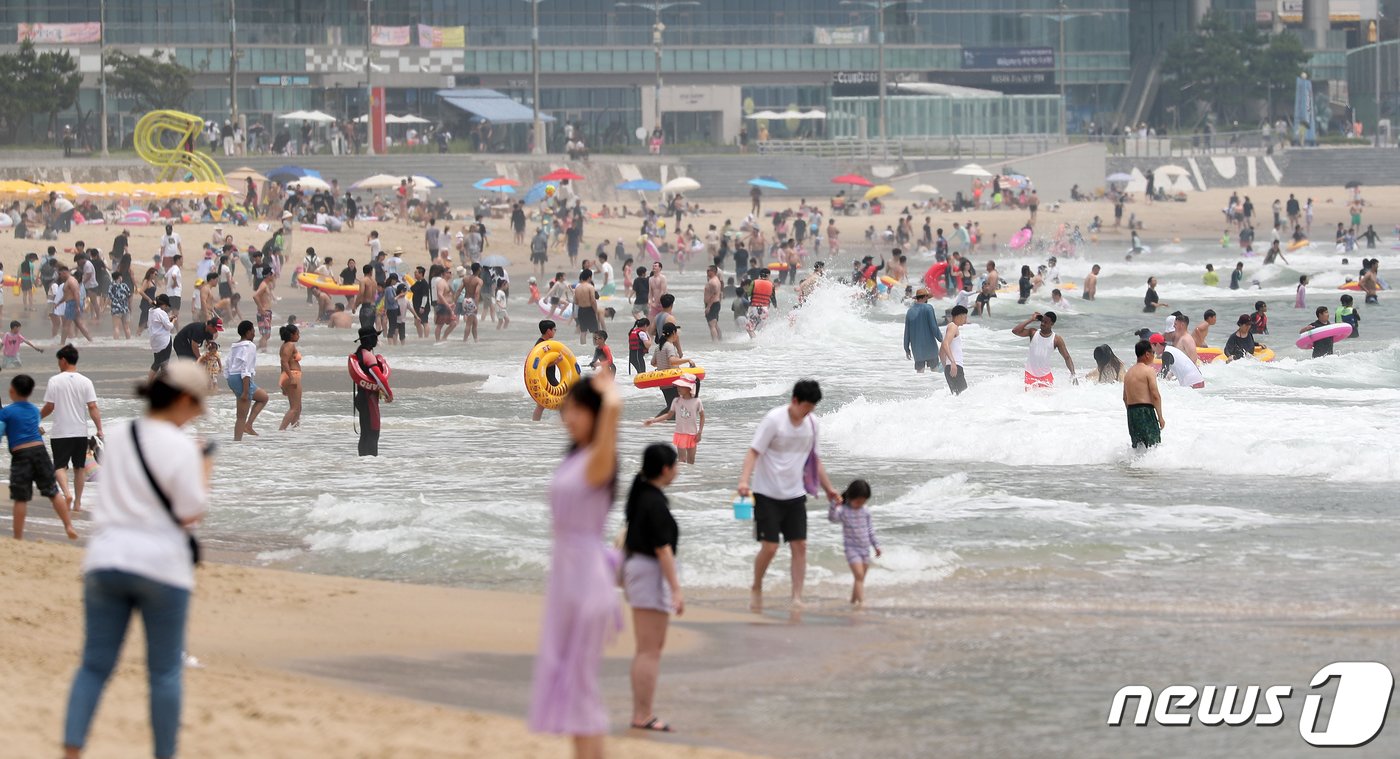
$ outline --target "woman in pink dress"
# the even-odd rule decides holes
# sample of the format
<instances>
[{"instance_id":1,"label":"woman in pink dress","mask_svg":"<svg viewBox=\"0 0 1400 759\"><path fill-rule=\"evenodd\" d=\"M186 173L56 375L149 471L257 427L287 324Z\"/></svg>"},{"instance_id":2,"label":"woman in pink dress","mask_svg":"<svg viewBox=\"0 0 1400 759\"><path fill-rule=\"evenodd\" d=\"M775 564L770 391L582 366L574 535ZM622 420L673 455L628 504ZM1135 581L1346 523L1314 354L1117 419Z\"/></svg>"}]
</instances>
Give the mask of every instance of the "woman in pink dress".
<instances>
[{"instance_id":1,"label":"woman in pink dress","mask_svg":"<svg viewBox=\"0 0 1400 759\"><path fill-rule=\"evenodd\" d=\"M621 609L616 590L616 555L606 545L602 533L615 495L617 428L623 405L612 377L602 372L573 386L560 411L573 446L556 471L549 490L553 534L552 555L540 642L534 672L529 722L531 731L573 736L576 759L600 759L603 755L603 740L610 722L597 681L605 643L622 628Z\"/></svg>"}]
</instances>

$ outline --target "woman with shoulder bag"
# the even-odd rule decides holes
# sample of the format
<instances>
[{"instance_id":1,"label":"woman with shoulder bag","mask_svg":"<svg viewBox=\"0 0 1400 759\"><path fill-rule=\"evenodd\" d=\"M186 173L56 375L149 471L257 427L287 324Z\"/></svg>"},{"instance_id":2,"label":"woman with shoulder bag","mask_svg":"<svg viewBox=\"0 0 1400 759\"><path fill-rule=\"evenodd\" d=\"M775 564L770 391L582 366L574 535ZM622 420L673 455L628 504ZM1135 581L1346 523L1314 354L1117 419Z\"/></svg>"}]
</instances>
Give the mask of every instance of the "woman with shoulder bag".
<instances>
[{"instance_id":1,"label":"woman with shoulder bag","mask_svg":"<svg viewBox=\"0 0 1400 759\"><path fill-rule=\"evenodd\" d=\"M192 362L176 360L163 368L137 391L147 402L146 412L136 420L110 432L103 464L103 500L92 511L97 530L89 542L83 564L86 638L81 663L70 690L64 733L65 759L80 759L103 689L114 670L132 613L139 612L143 621L150 694L150 713L156 759L174 758L180 721L184 642L198 546L189 530L204 517L208 504L213 445L203 445L182 427L204 414L209 385L207 373Z\"/></svg>"}]
</instances>

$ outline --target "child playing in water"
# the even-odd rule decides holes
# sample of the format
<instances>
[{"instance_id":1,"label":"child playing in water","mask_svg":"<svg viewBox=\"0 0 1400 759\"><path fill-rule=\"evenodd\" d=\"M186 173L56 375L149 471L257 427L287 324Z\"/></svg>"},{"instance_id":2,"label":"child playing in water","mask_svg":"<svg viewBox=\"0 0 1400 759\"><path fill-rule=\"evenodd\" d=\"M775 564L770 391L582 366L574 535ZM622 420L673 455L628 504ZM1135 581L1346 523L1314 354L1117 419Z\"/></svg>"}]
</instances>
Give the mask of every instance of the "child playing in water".
<instances>
[{"instance_id":1,"label":"child playing in water","mask_svg":"<svg viewBox=\"0 0 1400 759\"><path fill-rule=\"evenodd\" d=\"M598 330L593 336L595 350L592 362L588 365L590 369L607 371L615 375L616 369L612 352L607 343L608 333L604 330Z\"/></svg>"},{"instance_id":2,"label":"child playing in water","mask_svg":"<svg viewBox=\"0 0 1400 759\"><path fill-rule=\"evenodd\" d=\"M21 361L19 355L21 346L27 345L42 354L43 350L32 343L20 333L21 321L11 321L9 331L0 338L0 368L8 369L21 367Z\"/></svg>"},{"instance_id":3,"label":"child playing in water","mask_svg":"<svg viewBox=\"0 0 1400 759\"><path fill-rule=\"evenodd\" d=\"M510 322L508 311L508 289L504 286L498 285L495 295L495 299L497 316L497 330L508 328Z\"/></svg>"},{"instance_id":4,"label":"child playing in water","mask_svg":"<svg viewBox=\"0 0 1400 759\"><path fill-rule=\"evenodd\" d=\"M222 383L223 370L218 343L212 339L205 342L201 356L197 361L208 373L211 392L215 392Z\"/></svg>"},{"instance_id":5,"label":"child playing in water","mask_svg":"<svg viewBox=\"0 0 1400 759\"><path fill-rule=\"evenodd\" d=\"M675 427L673 441L681 460L694 465L696 451L702 435L705 419L702 401L694 395L697 383L690 375L683 375L672 384L679 394L665 413L644 422L645 427L659 422L675 418Z\"/></svg>"},{"instance_id":6,"label":"child playing in water","mask_svg":"<svg viewBox=\"0 0 1400 759\"><path fill-rule=\"evenodd\" d=\"M103 456L103 447L100 439L94 436L89 436L87 440L87 445L88 453L87 462L84 468L86 483L90 484L96 482L101 467L99 459Z\"/></svg>"},{"instance_id":7,"label":"child playing in water","mask_svg":"<svg viewBox=\"0 0 1400 759\"><path fill-rule=\"evenodd\" d=\"M871 494L871 488L865 480L858 479L851 482L843 494L841 504L833 501L829 507L828 518L831 523L842 524L845 556L853 574L854 582L850 603L858 608L864 604L864 582L870 562L870 552L873 548L876 557L883 556L874 531L869 511L866 506Z\"/></svg>"},{"instance_id":8,"label":"child playing in water","mask_svg":"<svg viewBox=\"0 0 1400 759\"><path fill-rule=\"evenodd\" d=\"M1295 308L1306 308L1306 289L1309 279L1307 275L1301 275L1296 289Z\"/></svg>"}]
</instances>

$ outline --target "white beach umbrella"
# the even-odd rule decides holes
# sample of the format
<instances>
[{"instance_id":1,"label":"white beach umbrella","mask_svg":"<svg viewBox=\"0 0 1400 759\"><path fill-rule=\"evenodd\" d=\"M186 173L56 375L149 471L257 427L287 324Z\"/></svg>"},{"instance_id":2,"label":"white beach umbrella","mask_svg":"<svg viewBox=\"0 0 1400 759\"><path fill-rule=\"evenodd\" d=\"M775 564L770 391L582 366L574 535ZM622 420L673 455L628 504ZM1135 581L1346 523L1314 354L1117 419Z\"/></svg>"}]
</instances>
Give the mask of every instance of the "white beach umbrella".
<instances>
[{"instance_id":1,"label":"white beach umbrella","mask_svg":"<svg viewBox=\"0 0 1400 759\"><path fill-rule=\"evenodd\" d=\"M939 190L927 184L920 184L910 188L909 192L914 194L935 195L940 194Z\"/></svg>"},{"instance_id":2,"label":"white beach umbrella","mask_svg":"<svg viewBox=\"0 0 1400 759\"><path fill-rule=\"evenodd\" d=\"M970 163L955 170L952 174L963 176L989 178L994 175L976 163Z\"/></svg>"},{"instance_id":3,"label":"white beach umbrella","mask_svg":"<svg viewBox=\"0 0 1400 759\"><path fill-rule=\"evenodd\" d=\"M667 193L684 192L692 191L700 188L701 186L699 182L689 177L678 177L669 181L662 187L662 191Z\"/></svg>"}]
</instances>

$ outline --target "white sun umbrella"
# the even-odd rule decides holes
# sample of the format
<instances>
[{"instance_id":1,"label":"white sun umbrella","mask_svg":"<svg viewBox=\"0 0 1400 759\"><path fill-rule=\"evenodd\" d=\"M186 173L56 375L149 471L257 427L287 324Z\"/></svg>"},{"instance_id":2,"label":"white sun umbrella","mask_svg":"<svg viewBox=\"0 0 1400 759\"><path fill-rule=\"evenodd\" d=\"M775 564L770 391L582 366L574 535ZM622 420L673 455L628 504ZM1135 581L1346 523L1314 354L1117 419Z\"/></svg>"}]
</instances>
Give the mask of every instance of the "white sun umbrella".
<instances>
[{"instance_id":1,"label":"white sun umbrella","mask_svg":"<svg viewBox=\"0 0 1400 759\"><path fill-rule=\"evenodd\" d=\"M415 187L420 189L425 188L439 188L443 186L442 182L430 177L422 175L413 175L411 176L401 176L396 179L409 179Z\"/></svg>"},{"instance_id":2,"label":"white sun umbrella","mask_svg":"<svg viewBox=\"0 0 1400 759\"><path fill-rule=\"evenodd\" d=\"M313 110L304 113L302 120L319 123L330 123L336 121L335 117L329 114L322 112Z\"/></svg>"},{"instance_id":3,"label":"white sun umbrella","mask_svg":"<svg viewBox=\"0 0 1400 759\"><path fill-rule=\"evenodd\" d=\"M279 120L305 120L307 116L307 111L297 110L295 111L289 112L276 117Z\"/></svg>"},{"instance_id":4,"label":"white sun umbrella","mask_svg":"<svg viewBox=\"0 0 1400 759\"><path fill-rule=\"evenodd\" d=\"M404 124L427 124L432 122L430 120L411 114L402 115L397 117L397 123Z\"/></svg>"},{"instance_id":5,"label":"white sun umbrella","mask_svg":"<svg viewBox=\"0 0 1400 759\"><path fill-rule=\"evenodd\" d=\"M909 192L914 194L935 195L940 194L939 190L927 184L920 184L910 188Z\"/></svg>"},{"instance_id":6,"label":"white sun umbrella","mask_svg":"<svg viewBox=\"0 0 1400 759\"><path fill-rule=\"evenodd\" d=\"M669 181L661 188L664 193L688 192L701 188L700 183L694 179L689 177L678 177Z\"/></svg>"},{"instance_id":7,"label":"white sun umbrella","mask_svg":"<svg viewBox=\"0 0 1400 759\"><path fill-rule=\"evenodd\" d=\"M355 189L386 189L399 187L401 177L384 174L375 174L360 180L350 186Z\"/></svg>"},{"instance_id":8,"label":"white sun umbrella","mask_svg":"<svg viewBox=\"0 0 1400 759\"><path fill-rule=\"evenodd\" d=\"M749 115L746 118L750 120L779 120L783 118L781 114L770 110L765 110L763 111L759 111Z\"/></svg>"},{"instance_id":9,"label":"white sun umbrella","mask_svg":"<svg viewBox=\"0 0 1400 759\"><path fill-rule=\"evenodd\" d=\"M994 175L976 163L970 163L953 171L954 175L988 178Z\"/></svg>"},{"instance_id":10,"label":"white sun umbrella","mask_svg":"<svg viewBox=\"0 0 1400 759\"><path fill-rule=\"evenodd\" d=\"M1165 177L1190 176L1190 171L1183 167L1169 164L1161 166L1155 169L1155 174Z\"/></svg>"},{"instance_id":11,"label":"white sun umbrella","mask_svg":"<svg viewBox=\"0 0 1400 759\"><path fill-rule=\"evenodd\" d=\"M330 190L330 185L323 180L315 177L307 176L288 183L288 187L294 187L299 189L318 190Z\"/></svg>"}]
</instances>

